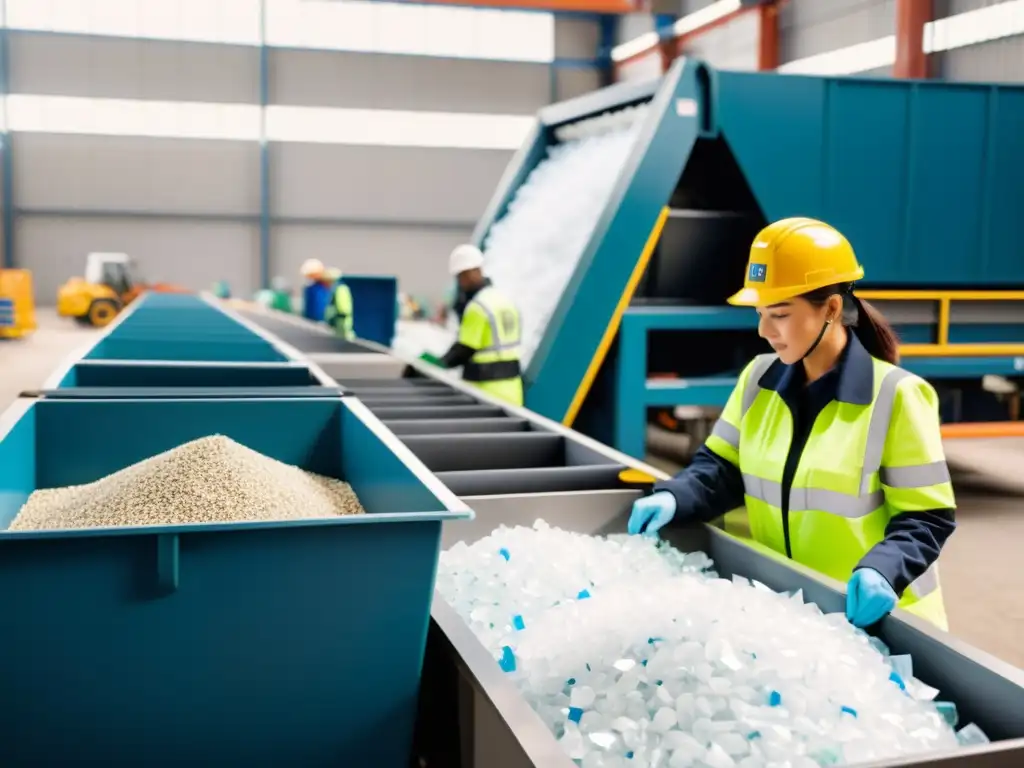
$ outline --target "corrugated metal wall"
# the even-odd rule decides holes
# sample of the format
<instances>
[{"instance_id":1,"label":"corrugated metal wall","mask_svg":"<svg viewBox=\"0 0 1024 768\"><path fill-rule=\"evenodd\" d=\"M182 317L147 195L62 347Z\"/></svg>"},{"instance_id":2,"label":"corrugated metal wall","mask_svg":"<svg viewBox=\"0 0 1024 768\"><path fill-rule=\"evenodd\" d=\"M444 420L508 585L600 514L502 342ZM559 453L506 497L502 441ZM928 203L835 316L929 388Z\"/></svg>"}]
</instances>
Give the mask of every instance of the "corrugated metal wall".
<instances>
[{"instance_id":1,"label":"corrugated metal wall","mask_svg":"<svg viewBox=\"0 0 1024 768\"><path fill-rule=\"evenodd\" d=\"M895 33L895 0L791 0L781 11L779 19L780 41L780 64L827 52L855 44L867 42Z\"/></svg>"},{"instance_id":2,"label":"corrugated metal wall","mask_svg":"<svg viewBox=\"0 0 1024 768\"><path fill-rule=\"evenodd\" d=\"M990 81L1008 83L1024 83L1024 34L1013 36L933 54L931 58L931 76L951 81L968 82ZM999 4L1000 0L933 0L934 16L938 19Z\"/></svg>"},{"instance_id":3,"label":"corrugated metal wall","mask_svg":"<svg viewBox=\"0 0 1024 768\"><path fill-rule=\"evenodd\" d=\"M52 304L58 284L81 270L89 250L126 251L138 260L145 276L202 288L226 278L238 294L251 293L260 283L261 158L258 141L79 135L56 133L12 133L16 260L35 272L38 302ZM399 275L402 289L439 298L446 286L445 269L449 249L468 236L513 152L509 149L459 149L288 142L269 145L270 241L270 271L296 282L298 265L313 256L352 272ZM544 105L600 87L602 75L591 66L600 42L599 22L588 18L565 18L555 22L555 56L584 62L579 66L556 69L546 64L278 48L269 49L269 103L280 105L518 115L531 115ZM9 31L10 93L258 105L260 100L260 52L259 47Z\"/></svg>"}]
</instances>

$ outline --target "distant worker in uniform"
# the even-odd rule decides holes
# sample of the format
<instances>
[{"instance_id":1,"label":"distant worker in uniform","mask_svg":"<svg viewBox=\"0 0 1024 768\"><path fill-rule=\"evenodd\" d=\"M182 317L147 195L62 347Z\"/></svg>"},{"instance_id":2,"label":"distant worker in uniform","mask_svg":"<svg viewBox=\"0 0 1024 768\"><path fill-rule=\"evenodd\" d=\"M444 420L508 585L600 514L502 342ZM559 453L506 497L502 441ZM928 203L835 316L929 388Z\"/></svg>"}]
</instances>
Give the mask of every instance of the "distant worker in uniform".
<instances>
[{"instance_id":1,"label":"distant worker in uniform","mask_svg":"<svg viewBox=\"0 0 1024 768\"><path fill-rule=\"evenodd\" d=\"M440 364L447 368L463 367L463 379L494 397L516 406L523 405L523 390L520 365L521 324L519 311L513 303L499 292L483 274L484 256L476 246L466 244L455 248L450 257L450 274L458 279L459 295L453 308L460 320L458 339L441 359Z\"/></svg>"},{"instance_id":2,"label":"distant worker in uniform","mask_svg":"<svg viewBox=\"0 0 1024 768\"><path fill-rule=\"evenodd\" d=\"M846 616L857 627L873 626L898 605L947 630L936 560L955 527L955 500L941 440L937 393L929 383L898 367L898 341L883 315L853 293L854 283L865 275L848 240L828 224L808 218L789 218L765 227L752 243L744 288L728 300L732 304L757 308L760 334L776 352L758 356L744 369L711 435L682 474L654 486L654 493L634 503L628 532L654 534L672 519L707 521L745 505L752 538L777 553L847 584Z\"/></svg>"},{"instance_id":3,"label":"distant worker in uniform","mask_svg":"<svg viewBox=\"0 0 1024 768\"><path fill-rule=\"evenodd\" d=\"M331 285L331 294L324 313L324 321L333 328L338 337L347 340L354 339L354 330L353 301L350 287L343 281L341 271L337 269L328 269L325 274Z\"/></svg>"},{"instance_id":4,"label":"distant worker in uniform","mask_svg":"<svg viewBox=\"0 0 1024 768\"><path fill-rule=\"evenodd\" d=\"M330 300L332 292L332 282L327 278L324 264L316 259L308 259L302 264L300 272L305 284L303 288L303 317L314 322L324 321L325 311Z\"/></svg>"},{"instance_id":5,"label":"distant worker in uniform","mask_svg":"<svg viewBox=\"0 0 1024 768\"><path fill-rule=\"evenodd\" d=\"M288 313L292 313L292 303L291 290L287 282L283 276L275 276L271 282L271 291L272 291L270 308L280 312Z\"/></svg>"}]
</instances>

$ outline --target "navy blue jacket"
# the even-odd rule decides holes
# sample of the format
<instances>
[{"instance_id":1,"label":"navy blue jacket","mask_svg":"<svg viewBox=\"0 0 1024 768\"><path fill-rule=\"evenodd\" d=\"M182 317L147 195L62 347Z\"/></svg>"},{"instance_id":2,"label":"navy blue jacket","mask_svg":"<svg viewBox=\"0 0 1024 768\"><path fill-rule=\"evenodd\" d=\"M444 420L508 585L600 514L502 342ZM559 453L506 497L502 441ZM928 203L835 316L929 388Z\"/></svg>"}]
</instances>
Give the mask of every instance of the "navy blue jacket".
<instances>
[{"instance_id":1,"label":"navy blue jacket","mask_svg":"<svg viewBox=\"0 0 1024 768\"><path fill-rule=\"evenodd\" d=\"M870 356L851 331L848 343L835 367L816 381L807 386L803 364L787 365L777 359L765 372L758 383L762 388L776 391L790 409L794 422L793 437L782 476L783 498L788 497L799 461L816 418L824 407L833 400L854 404L870 405L873 394L873 364ZM888 524L884 538L863 557L857 567L869 567L881 573L899 595L936 560L942 547L955 528L954 509L938 509L921 512L905 512L895 515ZM744 505L744 487L740 469L702 445L686 469L674 478L657 484L654 490L670 491L678 504L677 519L698 519L706 522ZM784 521L787 556L791 557L787 511Z\"/></svg>"}]
</instances>

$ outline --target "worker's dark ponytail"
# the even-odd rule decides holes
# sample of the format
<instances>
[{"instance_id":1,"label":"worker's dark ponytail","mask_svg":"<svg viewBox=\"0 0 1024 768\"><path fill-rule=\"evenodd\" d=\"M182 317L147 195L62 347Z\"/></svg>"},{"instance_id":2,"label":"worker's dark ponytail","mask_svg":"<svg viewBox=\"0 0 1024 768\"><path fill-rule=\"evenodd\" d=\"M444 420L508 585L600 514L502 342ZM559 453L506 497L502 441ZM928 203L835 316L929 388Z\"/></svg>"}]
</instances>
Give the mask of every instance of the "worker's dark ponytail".
<instances>
[{"instance_id":1,"label":"worker's dark ponytail","mask_svg":"<svg viewBox=\"0 0 1024 768\"><path fill-rule=\"evenodd\" d=\"M895 365L899 363L899 338L888 321L880 311L867 302L854 295L852 284L836 284L817 289L802 296L816 307L824 306L830 297L837 294L841 295L843 301L842 324L850 328L864 347L872 356Z\"/></svg>"},{"instance_id":2,"label":"worker's dark ponytail","mask_svg":"<svg viewBox=\"0 0 1024 768\"><path fill-rule=\"evenodd\" d=\"M858 318L853 330L860 342L871 355L894 365L898 365L900 360L898 336L889 322L882 313L868 302L857 297L851 293L849 295L857 309Z\"/></svg>"}]
</instances>

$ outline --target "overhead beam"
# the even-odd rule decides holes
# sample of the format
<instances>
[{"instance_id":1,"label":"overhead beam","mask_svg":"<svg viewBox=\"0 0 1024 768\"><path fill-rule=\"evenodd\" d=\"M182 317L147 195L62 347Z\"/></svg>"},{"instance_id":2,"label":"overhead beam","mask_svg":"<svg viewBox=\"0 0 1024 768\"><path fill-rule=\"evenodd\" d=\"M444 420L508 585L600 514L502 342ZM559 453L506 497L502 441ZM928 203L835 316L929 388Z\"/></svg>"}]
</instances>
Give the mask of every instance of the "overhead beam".
<instances>
[{"instance_id":1,"label":"overhead beam","mask_svg":"<svg viewBox=\"0 0 1024 768\"><path fill-rule=\"evenodd\" d=\"M923 47L925 25L933 19L933 0L896 0L896 58L893 68L893 77L902 78L923 79L929 77L928 59Z\"/></svg>"}]
</instances>

